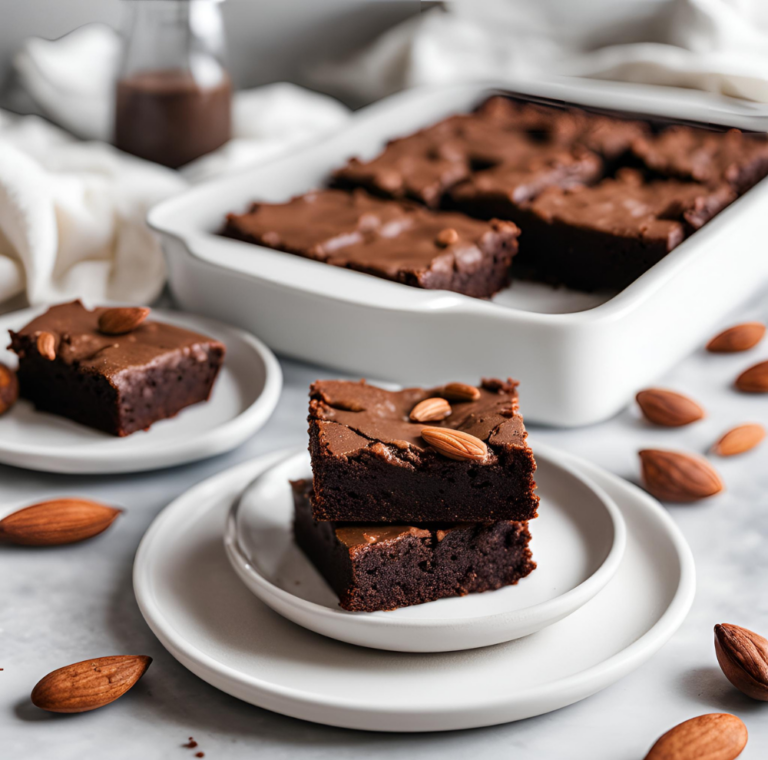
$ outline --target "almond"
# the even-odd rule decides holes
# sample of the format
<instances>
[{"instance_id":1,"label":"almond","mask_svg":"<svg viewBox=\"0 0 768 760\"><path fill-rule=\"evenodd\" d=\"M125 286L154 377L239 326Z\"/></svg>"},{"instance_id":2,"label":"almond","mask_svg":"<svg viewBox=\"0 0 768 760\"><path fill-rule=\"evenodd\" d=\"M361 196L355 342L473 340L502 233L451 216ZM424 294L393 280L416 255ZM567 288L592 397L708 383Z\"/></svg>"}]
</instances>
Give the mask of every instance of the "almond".
<instances>
[{"instance_id":1,"label":"almond","mask_svg":"<svg viewBox=\"0 0 768 760\"><path fill-rule=\"evenodd\" d=\"M765 325L759 322L748 322L731 327L712 338L707 344L706 349L711 352L721 352L726 353L744 351L753 347L764 337L766 330Z\"/></svg>"},{"instance_id":2,"label":"almond","mask_svg":"<svg viewBox=\"0 0 768 760\"><path fill-rule=\"evenodd\" d=\"M698 716L677 725L658 739L644 760L734 760L741 754L747 743L748 733L745 724L737 717L730 714L715 713Z\"/></svg>"},{"instance_id":3,"label":"almond","mask_svg":"<svg viewBox=\"0 0 768 760\"><path fill-rule=\"evenodd\" d=\"M15 372L5 365L0 362L0 416L5 413L17 402L19 391L18 380Z\"/></svg>"},{"instance_id":4,"label":"almond","mask_svg":"<svg viewBox=\"0 0 768 760\"><path fill-rule=\"evenodd\" d=\"M449 403L443 398L436 397L425 399L414 406L410 413L410 419L415 422L424 422L441 420L447 417L451 414L451 408Z\"/></svg>"},{"instance_id":5,"label":"almond","mask_svg":"<svg viewBox=\"0 0 768 760\"><path fill-rule=\"evenodd\" d=\"M459 236L456 230L452 228L445 228L438 233L435 240L436 244L441 247L447 247L458 242Z\"/></svg>"},{"instance_id":6,"label":"almond","mask_svg":"<svg viewBox=\"0 0 768 760\"><path fill-rule=\"evenodd\" d=\"M658 425L670 427L678 427L687 425L704 417L704 411L696 402L682 394L667 390L655 388L639 391L636 397L637 402L644 416L651 422Z\"/></svg>"},{"instance_id":7,"label":"almond","mask_svg":"<svg viewBox=\"0 0 768 760\"><path fill-rule=\"evenodd\" d=\"M741 373L735 381L735 385L737 389L744 392L757 393L763 393L768 392L768 361L764 361L753 366Z\"/></svg>"},{"instance_id":8,"label":"almond","mask_svg":"<svg viewBox=\"0 0 768 760\"><path fill-rule=\"evenodd\" d=\"M643 480L646 488L652 495L664 501L677 502L691 502L714 495L724 490L723 482L712 466L703 458L679 452L654 449L640 451Z\"/></svg>"},{"instance_id":9,"label":"almond","mask_svg":"<svg viewBox=\"0 0 768 760\"><path fill-rule=\"evenodd\" d=\"M723 672L732 685L748 696L761 701L768 701L768 640L749 630L738 626L727 624L717 624L715 628L715 646L717 659Z\"/></svg>"},{"instance_id":10,"label":"almond","mask_svg":"<svg viewBox=\"0 0 768 760\"><path fill-rule=\"evenodd\" d=\"M36 342L36 346L39 353L42 357L51 361L54 361L56 357L56 338L51 332L41 332L38 336Z\"/></svg>"},{"instance_id":11,"label":"almond","mask_svg":"<svg viewBox=\"0 0 768 760\"><path fill-rule=\"evenodd\" d=\"M48 711L60 713L81 713L102 707L116 700L132 688L145 673L152 661L149 656L112 656L88 660L66 666L52 672L39 681L32 691L31 698L34 705Z\"/></svg>"},{"instance_id":12,"label":"almond","mask_svg":"<svg viewBox=\"0 0 768 760\"><path fill-rule=\"evenodd\" d=\"M14 544L34 546L47 546L67 544L80 541L96 536L107 529L122 511L93 501L69 498L53 500L40 503L19 510L0 520L0 538Z\"/></svg>"},{"instance_id":13,"label":"almond","mask_svg":"<svg viewBox=\"0 0 768 760\"><path fill-rule=\"evenodd\" d=\"M487 446L482 440L470 434L448 428L426 427L422 429L421 434L425 441L445 456L451 459L461 461L467 460L480 462L485 461L487 454Z\"/></svg>"},{"instance_id":14,"label":"almond","mask_svg":"<svg viewBox=\"0 0 768 760\"><path fill-rule=\"evenodd\" d=\"M442 388L441 395L446 399L459 402L464 401L474 401L480 398L480 392L478 388L464 383L455 382L447 384Z\"/></svg>"},{"instance_id":15,"label":"almond","mask_svg":"<svg viewBox=\"0 0 768 760\"><path fill-rule=\"evenodd\" d=\"M756 423L751 423L738 426L725 433L713 446L713 452L724 457L736 455L750 450L757 446L766 436L765 428L761 425Z\"/></svg>"},{"instance_id":16,"label":"almond","mask_svg":"<svg viewBox=\"0 0 768 760\"><path fill-rule=\"evenodd\" d=\"M115 335L124 334L130 332L140 325L150 313L150 309L141 307L122 307L108 309L101 314L98 321L98 328L100 332L110 335Z\"/></svg>"}]
</instances>

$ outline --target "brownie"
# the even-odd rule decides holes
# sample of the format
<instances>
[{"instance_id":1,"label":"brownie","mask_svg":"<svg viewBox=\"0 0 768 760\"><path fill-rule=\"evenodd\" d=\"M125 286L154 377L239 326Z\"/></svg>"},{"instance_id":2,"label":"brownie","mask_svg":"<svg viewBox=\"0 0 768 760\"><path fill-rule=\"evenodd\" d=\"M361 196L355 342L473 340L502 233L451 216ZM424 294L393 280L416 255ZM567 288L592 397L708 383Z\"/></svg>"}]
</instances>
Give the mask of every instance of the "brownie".
<instances>
[{"instance_id":1,"label":"brownie","mask_svg":"<svg viewBox=\"0 0 768 760\"><path fill-rule=\"evenodd\" d=\"M138 430L146 429L159 420L174 416L183 408L208 399L214 382L224 359L225 347L214 339L168 324L147 320L125 334L105 334L99 331L99 318L107 308L88 310L79 300L54 306L17 332L11 331L11 348L19 357L18 378L21 396L33 402L37 409L59 415L117 436L126 436ZM38 349L38 338L43 333L51 334L54 355L47 356Z\"/></svg>"},{"instance_id":2,"label":"brownie","mask_svg":"<svg viewBox=\"0 0 768 760\"><path fill-rule=\"evenodd\" d=\"M660 174L714 185L728 183L740 195L768 175L768 139L763 135L744 134L735 128L724 133L683 126L672 126L657 135L635 140L632 147L633 153L650 169Z\"/></svg>"},{"instance_id":3,"label":"brownie","mask_svg":"<svg viewBox=\"0 0 768 760\"><path fill-rule=\"evenodd\" d=\"M315 382L310 389L309 433L315 490L313 504L316 520L381 522L480 521L512 520L526 521L536 516L538 503L533 476L536 467L518 405L516 381L485 380L477 390L465 385L477 396L472 400L450 401L450 416L438 421L412 422L409 416L418 403L428 398L455 397L449 386L431 389L411 388L393 392L362 382L325 380ZM421 437L424 427L467 434L487 451L478 459L451 459Z\"/></svg>"},{"instance_id":4,"label":"brownie","mask_svg":"<svg viewBox=\"0 0 768 760\"><path fill-rule=\"evenodd\" d=\"M511 262L517 251L518 228L512 223L493 220L489 223L471 219L461 214L430 211L412 204L403 204L372 197L360 190L351 193L333 189L309 193L281 204L255 203L245 215L230 214L224 231L225 235L337 266L351 269L420 288L449 290L477 297L489 297L509 284Z\"/></svg>"},{"instance_id":5,"label":"brownie","mask_svg":"<svg viewBox=\"0 0 768 760\"><path fill-rule=\"evenodd\" d=\"M531 537L526 522L503 521L479 523L445 523L412 525L321 522L314 520L311 503L312 484L308 481L292 482L295 508L294 534L297 543L340 598L340 605L344 610L366 612L394 609L444 598L492 590L515 584L536 569L529 546Z\"/></svg>"},{"instance_id":6,"label":"brownie","mask_svg":"<svg viewBox=\"0 0 768 760\"><path fill-rule=\"evenodd\" d=\"M363 188L376 195L393 199L411 199L432 208L439 207L444 192L470 173L470 164L467 154L457 142L455 131L455 120L462 117L455 117L411 135L388 142L383 152L370 161L363 161L355 157L351 158L346 166L334 172L332 179L333 185L344 189Z\"/></svg>"},{"instance_id":7,"label":"brownie","mask_svg":"<svg viewBox=\"0 0 768 760\"><path fill-rule=\"evenodd\" d=\"M582 148L563 148L559 146L530 143L527 149L521 151L514 158L510 155L508 160L484 171L476 172L472 177L453 188L450 194L450 207L478 218L489 219L497 217L512 220L523 218L520 213L521 206L537 196L548 187L554 186L564 189L596 181L602 174L602 162L594 153Z\"/></svg>"},{"instance_id":8,"label":"brownie","mask_svg":"<svg viewBox=\"0 0 768 760\"><path fill-rule=\"evenodd\" d=\"M669 179L645 181L640 173L626 168L613 179L606 179L592 187L580 187L567 190L552 188L545 191L527 206L520 222L525 228L525 244L520 254L520 267L538 279L579 289L590 290L623 288L660 260L694 230L698 229L735 198L735 192L727 185L712 187Z\"/></svg>"}]
</instances>

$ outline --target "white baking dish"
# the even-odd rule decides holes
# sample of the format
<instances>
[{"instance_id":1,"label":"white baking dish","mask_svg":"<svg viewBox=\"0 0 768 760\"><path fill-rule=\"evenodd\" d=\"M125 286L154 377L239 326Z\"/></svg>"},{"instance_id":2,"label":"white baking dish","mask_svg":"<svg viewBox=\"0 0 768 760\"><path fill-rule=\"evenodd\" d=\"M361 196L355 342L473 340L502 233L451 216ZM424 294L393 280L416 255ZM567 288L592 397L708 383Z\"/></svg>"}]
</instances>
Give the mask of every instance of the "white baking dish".
<instances>
[{"instance_id":1,"label":"white baking dish","mask_svg":"<svg viewBox=\"0 0 768 760\"><path fill-rule=\"evenodd\" d=\"M148 223L163 236L173 294L183 309L209 315L253 331L278 352L364 376L411 384L437 384L450 380L476 381L480 376L515 377L521 381L522 406L528 421L567 426L590 424L613 415L625 405L635 391L648 384L703 341L728 313L768 281L768 257L764 244L768 181L759 184L619 294L583 294L519 281L489 302L443 291L425 291L217 236L226 212L245 209L253 199L281 201L324 183L329 173L352 155L372 158L390 137L406 134L455 112L468 111L498 88L491 85L462 85L406 91L361 111L344 130L326 141L265 165L201 185L152 209ZM759 127L746 105L729 112L720 101L703 94L605 83L566 87L556 83L514 86L515 92L607 108L746 127Z\"/></svg>"}]
</instances>

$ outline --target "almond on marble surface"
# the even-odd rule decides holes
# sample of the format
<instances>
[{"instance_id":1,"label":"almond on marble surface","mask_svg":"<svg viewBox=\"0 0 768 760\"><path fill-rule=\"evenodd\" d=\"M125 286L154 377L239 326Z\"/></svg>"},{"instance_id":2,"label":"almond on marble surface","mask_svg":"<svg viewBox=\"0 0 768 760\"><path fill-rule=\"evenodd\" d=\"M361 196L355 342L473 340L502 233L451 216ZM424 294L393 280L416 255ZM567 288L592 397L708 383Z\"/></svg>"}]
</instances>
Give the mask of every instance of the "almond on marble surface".
<instances>
[{"instance_id":1,"label":"almond on marble surface","mask_svg":"<svg viewBox=\"0 0 768 760\"><path fill-rule=\"evenodd\" d=\"M745 351L755 346L765 336L766 326L760 322L747 322L729 328L712 338L707 344L706 349L711 352L720 353L727 353Z\"/></svg>"},{"instance_id":2,"label":"almond on marble surface","mask_svg":"<svg viewBox=\"0 0 768 760\"><path fill-rule=\"evenodd\" d=\"M658 425L669 427L678 427L686 425L701 419L705 416L702 407L685 395L668 390L657 388L649 388L639 392L636 397L637 402L644 416L651 422Z\"/></svg>"},{"instance_id":3,"label":"almond on marble surface","mask_svg":"<svg viewBox=\"0 0 768 760\"><path fill-rule=\"evenodd\" d=\"M737 717L730 714L713 713L699 716L679 724L660 737L646 756L644 760L734 760L743 752L748 740L748 734L745 724Z\"/></svg>"},{"instance_id":4,"label":"almond on marble surface","mask_svg":"<svg viewBox=\"0 0 768 760\"><path fill-rule=\"evenodd\" d=\"M68 498L51 500L32 505L12 513L0 521L0 539L19 545L36 546L50 546L74 543L91 538L105 531L123 511L89 500Z\"/></svg>"},{"instance_id":5,"label":"almond on marble surface","mask_svg":"<svg viewBox=\"0 0 768 760\"><path fill-rule=\"evenodd\" d=\"M766 436L765 428L761 425L756 423L748 423L733 428L724 434L713 446L713 453L725 457L741 454L754 448L761 443Z\"/></svg>"},{"instance_id":6,"label":"almond on marble surface","mask_svg":"<svg viewBox=\"0 0 768 760\"><path fill-rule=\"evenodd\" d=\"M63 667L52 672L39 681L32 691L31 698L34 705L47 711L61 713L79 713L93 710L113 702L132 688L145 673L152 661L148 656L131 655L104 657L84 661Z\"/></svg>"},{"instance_id":7,"label":"almond on marble surface","mask_svg":"<svg viewBox=\"0 0 768 760\"><path fill-rule=\"evenodd\" d=\"M715 645L717 660L725 676L735 687L748 696L760 701L768 701L768 640L761 636L745 628L729 624L717 624L715 628Z\"/></svg>"},{"instance_id":8,"label":"almond on marble surface","mask_svg":"<svg viewBox=\"0 0 768 760\"><path fill-rule=\"evenodd\" d=\"M737 378L735 382L735 387L742 392L753 393L764 393L768 392L768 361L764 361L750 367L741 373Z\"/></svg>"},{"instance_id":9,"label":"almond on marble surface","mask_svg":"<svg viewBox=\"0 0 768 760\"><path fill-rule=\"evenodd\" d=\"M653 449L639 451L644 484L649 493L661 500L682 503L694 501L712 496L724 490L724 484L715 469L704 458L681 452Z\"/></svg>"}]
</instances>

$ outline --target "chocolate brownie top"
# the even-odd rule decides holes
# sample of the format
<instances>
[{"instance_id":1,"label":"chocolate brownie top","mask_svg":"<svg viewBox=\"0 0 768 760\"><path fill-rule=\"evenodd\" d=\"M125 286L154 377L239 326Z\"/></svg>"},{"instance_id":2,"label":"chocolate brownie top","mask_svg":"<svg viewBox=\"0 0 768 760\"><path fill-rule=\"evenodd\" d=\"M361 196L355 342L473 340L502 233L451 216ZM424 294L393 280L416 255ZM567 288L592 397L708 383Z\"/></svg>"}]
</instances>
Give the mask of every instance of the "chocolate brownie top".
<instances>
[{"instance_id":1,"label":"chocolate brownie top","mask_svg":"<svg viewBox=\"0 0 768 760\"><path fill-rule=\"evenodd\" d=\"M682 126L672 126L655 136L642 138L634 141L632 150L648 167L660 173L707 183L727 182L739 186L742 182L742 173L753 173L757 164L764 165L763 174L768 170L768 140L762 135L746 135L735 128L724 133Z\"/></svg>"},{"instance_id":2,"label":"chocolate brownie top","mask_svg":"<svg viewBox=\"0 0 768 760\"><path fill-rule=\"evenodd\" d=\"M443 387L430 389L410 388L399 391L389 391L361 382L327 380L314 382L310 390L310 417L321 424L329 452L336 456L349 456L369 446L376 455L391 459L396 465L398 452L423 453L431 448L421 436L423 427L443 427L468 433L489 444L488 464L497 462L493 447L525 447L527 434L519 410L515 381L484 380L478 389L477 400L451 401L451 414L443 420L424 423L414 422L408 417L415 405L427 398L442 397Z\"/></svg>"},{"instance_id":3,"label":"chocolate brownie top","mask_svg":"<svg viewBox=\"0 0 768 760\"><path fill-rule=\"evenodd\" d=\"M727 186L708 188L701 185L670 180L645 182L640 174L632 170L622 170L615 179L607 179L592 187L578 187L564 191L557 188L549 188L530 204L531 211L547 222L556 222L578 228L595 230L618 236L667 241L670 249L681 242L686 233L684 222L697 229L734 199L734 192Z\"/></svg>"},{"instance_id":4,"label":"chocolate brownie top","mask_svg":"<svg viewBox=\"0 0 768 760\"><path fill-rule=\"evenodd\" d=\"M374 198L360 191L349 193L338 190L322 190L295 198L284 204L256 203L246 215L229 215L228 224L239 232L265 245L340 266L358 265L394 278L400 271L444 267L450 270L470 271L478 266L484 252L494 253L502 241L516 240L520 230L510 222L484 222L456 213L437 213L412 205Z\"/></svg>"},{"instance_id":5,"label":"chocolate brownie top","mask_svg":"<svg viewBox=\"0 0 768 760\"><path fill-rule=\"evenodd\" d=\"M516 203L528 201L550 186L569 187L591 182L599 178L602 172L602 162L594 153L582 148L565 148L555 145L542 145L529 140L518 153L510 151L504 162L487 170L478 172L470 179L459 184L451 192L452 198L458 202L477 198L502 197Z\"/></svg>"},{"instance_id":6,"label":"chocolate brownie top","mask_svg":"<svg viewBox=\"0 0 768 760\"><path fill-rule=\"evenodd\" d=\"M22 338L34 339L42 332L52 333L56 339L56 354L58 360L110 377L117 375L127 369L147 366L160 357L172 352L178 352L184 356L191 355L203 362L209 359L204 348L221 345L211 338L165 323L147 320L127 334L119 335L107 335L98 331L99 316L107 310L107 306L89 310L78 300L72 302L56 305L21 329L16 335Z\"/></svg>"}]
</instances>

